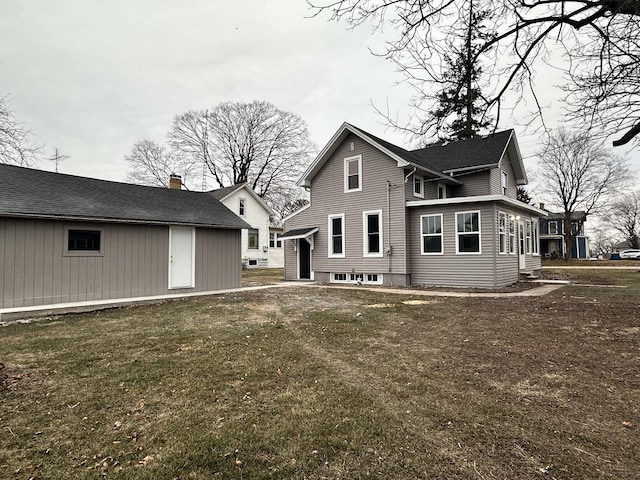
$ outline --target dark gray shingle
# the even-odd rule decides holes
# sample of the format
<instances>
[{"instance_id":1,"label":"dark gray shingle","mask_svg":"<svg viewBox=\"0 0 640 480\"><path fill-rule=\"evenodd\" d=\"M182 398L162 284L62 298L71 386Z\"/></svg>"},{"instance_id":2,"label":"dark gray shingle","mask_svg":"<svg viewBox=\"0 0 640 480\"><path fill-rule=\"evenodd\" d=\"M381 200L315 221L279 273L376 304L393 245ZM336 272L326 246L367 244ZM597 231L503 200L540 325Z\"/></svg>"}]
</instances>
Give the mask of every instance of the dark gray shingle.
<instances>
[{"instance_id":1,"label":"dark gray shingle","mask_svg":"<svg viewBox=\"0 0 640 480\"><path fill-rule=\"evenodd\" d=\"M0 216L23 216L73 218L92 220L104 220L130 222L182 224L231 228L248 228L249 226L210 194L128 184L49 172L8 165L0 165Z\"/></svg>"}]
</instances>

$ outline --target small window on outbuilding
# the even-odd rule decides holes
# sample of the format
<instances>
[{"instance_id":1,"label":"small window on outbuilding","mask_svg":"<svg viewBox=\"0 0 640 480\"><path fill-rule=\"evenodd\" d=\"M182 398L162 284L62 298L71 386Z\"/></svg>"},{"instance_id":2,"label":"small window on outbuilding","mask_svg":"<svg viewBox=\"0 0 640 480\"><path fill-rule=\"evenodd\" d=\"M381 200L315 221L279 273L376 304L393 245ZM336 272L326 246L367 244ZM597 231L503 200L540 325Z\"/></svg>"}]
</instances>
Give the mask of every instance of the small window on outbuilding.
<instances>
[{"instance_id":1,"label":"small window on outbuilding","mask_svg":"<svg viewBox=\"0 0 640 480\"><path fill-rule=\"evenodd\" d=\"M100 229L66 228L66 248L64 254L71 256L90 256L101 255L103 254L102 245L102 230Z\"/></svg>"}]
</instances>

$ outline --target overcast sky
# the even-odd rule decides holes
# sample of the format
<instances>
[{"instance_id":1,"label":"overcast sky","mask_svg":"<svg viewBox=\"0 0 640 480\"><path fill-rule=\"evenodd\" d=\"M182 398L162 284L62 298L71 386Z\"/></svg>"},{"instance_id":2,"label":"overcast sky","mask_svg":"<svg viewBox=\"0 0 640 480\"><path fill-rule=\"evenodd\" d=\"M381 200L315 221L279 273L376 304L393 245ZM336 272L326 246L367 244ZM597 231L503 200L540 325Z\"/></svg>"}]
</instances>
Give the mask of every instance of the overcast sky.
<instances>
[{"instance_id":1,"label":"overcast sky","mask_svg":"<svg viewBox=\"0 0 640 480\"><path fill-rule=\"evenodd\" d=\"M382 42L380 35L374 37L367 26L350 32L343 23L328 22L326 17L311 19L305 0L251 0L233 1L211 0L109 0L0 0L0 96L10 94L10 106L18 120L35 133L35 142L44 145L45 156L52 156L56 147L69 158L60 164L60 172L124 182L128 163L124 159L136 141L146 138L164 143L173 115L200 108L209 108L225 101L267 100L283 110L298 114L307 122L312 140L321 148L345 120L397 144L407 146L403 136L386 128L370 104L388 105L402 117L408 113L409 90L394 83L402 79L390 63L368 52ZM501 128L515 127L523 155L529 166L541 140L504 117ZM640 169L640 151L630 153L634 168ZM549 90L549 105L555 104L559 94ZM40 163L40 168L52 170L54 164ZM558 117L552 114L547 120L553 124Z\"/></svg>"}]
</instances>

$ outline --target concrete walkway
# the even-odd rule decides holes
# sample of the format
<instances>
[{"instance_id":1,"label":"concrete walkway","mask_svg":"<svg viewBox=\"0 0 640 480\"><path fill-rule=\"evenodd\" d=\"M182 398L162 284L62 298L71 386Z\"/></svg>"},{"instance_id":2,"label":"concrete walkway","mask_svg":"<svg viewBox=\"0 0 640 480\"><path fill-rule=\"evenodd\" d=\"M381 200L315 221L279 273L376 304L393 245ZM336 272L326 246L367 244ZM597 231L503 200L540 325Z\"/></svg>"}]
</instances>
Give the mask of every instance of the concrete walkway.
<instances>
[{"instance_id":1,"label":"concrete walkway","mask_svg":"<svg viewBox=\"0 0 640 480\"><path fill-rule=\"evenodd\" d=\"M290 281L267 285L184 294L165 295L105 300L74 302L49 305L41 305L22 307L4 308L0 309L0 327L12 323L18 323L22 320L26 323L31 319L69 313L80 313L134 305L159 303L163 301L185 298L246 292L277 288L292 287L317 287L337 289L367 290L377 292L405 295L441 297L474 297L497 298L542 296L560 288L569 282L546 284L540 287L509 293L483 292L469 292L394 288L372 287L349 285L329 285L312 282L303 282Z\"/></svg>"},{"instance_id":2,"label":"concrete walkway","mask_svg":"<svg viewBox=\"0 0 640 480\"><path fill-rule=\"evenodd\" d=\"M584 265L577 266L573 266L569 265L565 266L541 266L542 270L570 269L583 270L636 270L640 271L640 261L637 266L588 266L582 266Z\"/></svg>"}]
</instances>

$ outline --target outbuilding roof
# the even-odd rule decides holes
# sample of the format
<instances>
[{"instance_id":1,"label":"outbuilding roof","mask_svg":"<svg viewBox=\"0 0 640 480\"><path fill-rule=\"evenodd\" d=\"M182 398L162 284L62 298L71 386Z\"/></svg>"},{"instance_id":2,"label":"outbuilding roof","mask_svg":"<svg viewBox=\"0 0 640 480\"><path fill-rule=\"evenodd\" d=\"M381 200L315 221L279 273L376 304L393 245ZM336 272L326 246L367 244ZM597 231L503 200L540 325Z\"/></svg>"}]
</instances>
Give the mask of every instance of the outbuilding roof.
<instances>
[{"instance_id":1,"label":"outbuilding roof","mask_svg":"<svg viewBox=\"0 0 640 480\"><path fill-rule=\"evenodd\" d=\"M131 223L168 224L240 229L250 227L213 196L206 193L137 185L50 172L8 165L0 165L0 216L9 216Z\"/></svg>"}]
</instances>

